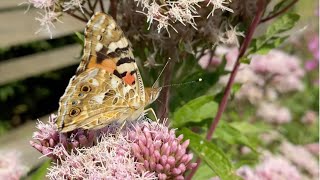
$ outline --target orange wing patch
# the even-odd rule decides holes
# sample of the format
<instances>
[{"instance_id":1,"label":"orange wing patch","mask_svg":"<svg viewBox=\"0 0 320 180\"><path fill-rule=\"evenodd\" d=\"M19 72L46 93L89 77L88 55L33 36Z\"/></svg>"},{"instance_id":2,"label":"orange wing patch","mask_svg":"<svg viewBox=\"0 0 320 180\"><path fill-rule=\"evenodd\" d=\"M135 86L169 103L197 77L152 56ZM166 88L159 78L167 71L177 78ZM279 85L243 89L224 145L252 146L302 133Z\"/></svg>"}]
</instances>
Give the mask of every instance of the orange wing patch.
<instances>
[{"instance_id":1,"label":"orange wing patch","mask_svg":"<svg viewBox=\"0 0 320 180\"><path fill-rule=\"evenodd\" d=\"M135 82L135 75L134 77L131 73L127 72L125 76L122 78L125 83L129 85L133 85Z\"/></svg>"},{"instance_id":2,"label":"orange wing patch","mask_svg":"<svg viewBox=\"0 0 320 180\"><path fill-rule=\"evenodd\" d=\"M103 60L101 64L96 63L96 58L95 56L91 56L89 63L87 66L87 69L93 68L97 68L104 69L108 72L111 73L113 73L116 68L116 64L115 61L114 63L115 59L111 59L113 58Z\"/></svg>"}]
</instances>

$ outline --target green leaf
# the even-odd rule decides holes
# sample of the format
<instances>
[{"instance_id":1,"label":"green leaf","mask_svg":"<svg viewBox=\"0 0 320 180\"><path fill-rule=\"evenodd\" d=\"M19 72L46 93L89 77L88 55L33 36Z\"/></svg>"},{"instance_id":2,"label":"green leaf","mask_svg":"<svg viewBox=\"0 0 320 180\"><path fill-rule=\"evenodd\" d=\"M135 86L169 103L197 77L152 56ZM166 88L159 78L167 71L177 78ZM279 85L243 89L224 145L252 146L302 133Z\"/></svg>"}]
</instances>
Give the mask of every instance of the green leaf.
<instances>
[{"instance_id":1,"label":"green leaf","mask_svg":"<svg viewBox=\"0 0 320 180\"><path fill-rule=\"evenodd\" d=\"M32 174L31 179L34 180L40 180L45 179L45 176L47 172L47 170L50 166L51 161L49 160L45 162L37 169L37 171L36 172Z\"/></svg>"},{"instance_id":2,"label":"green leaf","mask_svg":"<svg viewBox=\"0 0 320 180\"><path fill-rule=\"evenodd\" d=\"M258 134L269 131L270 130L272 130L268 126L264 124L258 125L254 125L247 122L243 122L243 121L241 122L234 122L230 123L230 126L236 129L242 133L247 134Z\"/></svg>"},{"instance_id":3,"label":"green leaf","mask_svg":"<svg viewBox=\"0 0 320 180\"><path fill-rule=\"evenodd\" d=\"M175 127L180 127L190 122L200 122L208 118L213 118L213 117L216 113L218 107L217 103L213 101L213 96L202 96L200 97L190 101L186 104L174 112L172 125Z\"/></svg>"},{"instance_id":4,"label":"green leaf","mask_svg":"<svg viewBox=\"0 0 320 180\"><path fill-rule=\"evenodd\" d=\"M292 29L298 20L299 20L300 16L298 14L290 13L289 13L282 16L273 23L268 27L266 32L266 36L271 37L272 37L278 34L286 31Z\"/></svg>"},{"instance_id":5,"label":"green leaf","mask_svg":"<svg viewBox=\"0 0 320 180\"><path fill-rule=\"evenodd\" d=\"M250 142L249 138L243 133L240 132L240 131L226 123L222 121L221 121L215 132L215 137L226 142L230 144L240 144L248 146L249 148L255 152L256 152L256 145Z\"/></svg>"},{"instance_id":6,"label":"green leaf","mask_svg":"<svg viewBox=\"0 0 320 180\"><path fill-rule=\"evenodd\" d=\"M235 175L232 165L230 161L221 149L220 149L214 144L204 139L199 135L193 132L186 128L183 128L180 132L184 135L185 139L190 139L190 145L189 145L193 152L203 160L214 172L216 174L223 180L231 180L229 179L236 180L241 179L241 178Z\"/></svg>"},{"instance_id":7,"label":"green leaf","mask_svg":"<svg viewBox=\"0 0 320 180\"><path fill-rule=\"evenodd\" d=\"M256 54L265 54L269 52L272 49L276 48L282 44L289 36L283 36L285 37L280 36L283 32L287 31L293 28L296 23L299 19L299 15L291 13L284 15L278 19L272 24L267 28L266 34L262 36L255 39L253 39L248 52L248 55L255 53ZM247 57L246 55L245 58Z\"/></svg>"},{"instance_id":8,"label":"green leaf","mask_svg":"<svg viewBox=\"0 0 320 180\"><path fill-rule=\"evenodd\" d=\"M83 45L84 43L84 35L82 33L76 32L75 33L78 38L80 44Z\"/></svg>"},{"instance_id":9,"label":"green leaf","mask_svg":"<svg viewBox=\"0 0 320 180\"><path fill-rule=\"evenodd\" d=\"M280 11L279 10L284 8L285 7L290 3L293 2L288 0L284 0L282 1L281 1L274 6L273 10L269 13L268 18L271 14L272 15L276 13Z\"/></svg>"},{"instance_id":10,"label":"green leaf","mask_svg":"<svg viewBox=\"0 0 320 180\"><path fill-rule=\"evenodd\" d=\"M201 163L199 169L198 169L193 177L193 179L200 180L207 180L217 176L211 169L207 164L203 163Z\"/></svg>"}]
</instances>

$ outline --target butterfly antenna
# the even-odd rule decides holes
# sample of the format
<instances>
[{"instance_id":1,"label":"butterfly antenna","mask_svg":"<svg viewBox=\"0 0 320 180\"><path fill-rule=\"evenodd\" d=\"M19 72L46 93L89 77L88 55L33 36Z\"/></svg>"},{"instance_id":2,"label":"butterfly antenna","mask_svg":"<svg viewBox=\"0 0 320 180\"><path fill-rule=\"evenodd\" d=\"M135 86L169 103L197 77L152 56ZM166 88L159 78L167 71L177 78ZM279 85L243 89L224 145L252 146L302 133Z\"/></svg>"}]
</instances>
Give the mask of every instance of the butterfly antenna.
<instances>
[{"instance_id":1,"label":"butterfly antenna","mask_svg":"<svg viewBox=\"0 0 320 180\"><path fill-rule=\"evenodd\" d=\"M166 67L171 59L169 56L168 60L164 66L156 80L152 86L153 89L155 85L163 73Z\"/></svg>"},{"instance_id":2,"label":"butterfly antenna","mask_svg":"<svg viewBox=\"0 0 320 180\"><path fill-rule=\"evenodd\" d=\"M165 85L160 88L162 88L166 87L179 86L188 84L200 82L202 81L202 78L197 79L199 80L195 80L183 83L179 83L175 84Z\"/></svg>"}]
</instances>

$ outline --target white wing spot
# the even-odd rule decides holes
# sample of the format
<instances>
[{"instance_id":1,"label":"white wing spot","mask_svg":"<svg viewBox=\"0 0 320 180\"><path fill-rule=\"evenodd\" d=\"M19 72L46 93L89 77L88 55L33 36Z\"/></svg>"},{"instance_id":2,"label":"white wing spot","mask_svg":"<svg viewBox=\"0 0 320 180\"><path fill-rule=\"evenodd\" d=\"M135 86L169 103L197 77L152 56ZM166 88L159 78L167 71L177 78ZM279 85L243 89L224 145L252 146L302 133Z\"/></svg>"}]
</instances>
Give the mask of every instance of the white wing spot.
<instances>
[{"instance_id":1,"label":"white wing spot","mask_svg":"<svg viewBox=\"0 0 320 180\"><path fill-rule=\"evenodd\" d=\"M118 87L119 82L116 78L112 78L111 81L111 85L113 89L114 87L114 89Z\"/></svg>"},{"instance_id":2,"label":"white wing spot","mask_svg":"<svg viewBox=\"0 0 320 180\"><path fill-rule=\"evenodd\" d=\"M103 44L99 43L97 43L95 50L98 51L99 51L103 48Z\"/></svg>"},{"instance_id":3,"label":"white wing spot","mask_svg":"<svg viewBox=\"0 0 320 180\"><path fill-rule=\"evenodd\" d=\"M102 104L103 103L103 99L105 95L103 94L105 93L101 93L97 95L93 97L92 96L92 100L96 101L98 104Z\"/></svg>"}]
</instances>

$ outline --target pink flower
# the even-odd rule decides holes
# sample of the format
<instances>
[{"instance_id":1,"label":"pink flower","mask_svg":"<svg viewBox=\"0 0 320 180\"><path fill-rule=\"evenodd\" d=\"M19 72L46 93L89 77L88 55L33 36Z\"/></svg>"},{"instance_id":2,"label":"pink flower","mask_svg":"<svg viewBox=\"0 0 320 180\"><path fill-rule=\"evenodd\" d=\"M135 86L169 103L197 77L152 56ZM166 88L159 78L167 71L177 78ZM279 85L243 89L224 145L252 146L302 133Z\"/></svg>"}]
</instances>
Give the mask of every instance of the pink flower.
<instances>
[{"instance_id":1,"label":"pink flower","mask_svg":"<svg viewBox=\"0 0 320 180\"><path fill-rule=\"evenodd\" d=\"M0 179L7 180L19 180L26 173L27 169L25 166L23 166L19 159L20 155L18 152L14 151L9 151L11 152L0 152L1 156L0 157Z\"/></svg>"},{"instance_id":2,"label":"pink flower","mask_svg":"<svg viewBox=\"0 0 320 180\"><path fill-rule=\"evenodd\" d=\"M183 179L186 171L196 166L196 164L191 162L193 155L187 152L187 148L189 144L189 140L182 142L183 136L175 137L175 130L171 130L163 124L152 122L148 119L138 120L131 125L129 124L120 131L118 124L114 123L106 127L99 130L87 130L77 129L71 132L65 133L59 133L55 124L56 116L51 116L47 125L41 122L37 125L38 131L34 133L33 137L38 143L31 141L30 144L41 153L61 163L58 163L52 167L48 177L54 179L58 177L62 177L79 179L100 179L103 177L109 177L106 179L133 179L137 178L148 179L152 179L156 178L163 179L170 178Z\"/></svg>"},{"instance_id":3,"label":"pink flower","mask_svg":"<svg viewBox=\"0 0 320 180\"><path fill-rule=\"evenodd\" d=\"M121 133L117 135L111 135L103 136L100 141L97 145L89 148L76 148L75 151L70 154L69 152L62 148L57 155L63 155L65 158L58 163L50 167L47 176L50 179L102 179L115 180L119 179L128 180L135 179L148 180L155 179L154 174L146 171L142 172L138 172L136 167L138 163L134 159L134 158L130 152L130 144Z\"/></svg>"},{"instance_id":4,"label":"pink flower","mask_svg":"<svg viewBox=\"0 0 320 180\"><path fill-rule=\"evenodd\" d=\"M315 155L319 155L319 151L320 153L319 148L319 143L312 143L310 144L304 145L304 148L310 152L311 153Z\"/></svg>"},{"instance_id":5,"label":"pink flower","mask_svg":"<svg viewBox=\"0 0 320 180\"><path fill-rule=\"evenodd\" d=\"M304 74L304 70L300 66L299 62L300 60L296 57L287 54L281 51L277 50L271 50L268 54L264 55L254 55L251 60L250 67L258 74L262 75L271 80L268 81L279 91L283 93L293 91L299 90L303 90L303 84L301 80Z\"/></svg>"},{"instance_id":6,"label":"pink flower","mask_svg":"<svg viewBox=\"0 0 320 180\"><path fill-rule=\"evenodd\" d=\"M140 163L137 167L138 171L142 172L146 171L155 172L157 177L160 179L184 179L184 173L188 170L193 168L196 164L191 162L193 155L187 152L187 148L189 144L189 140L182 142L183 136L181 135L178 137L175 136L175 132L172 128L171 130L163 124L155 122L138 122L133 125L133 129L129 133L129 138L132 142L132 146L133 154L137 159Z\"/></svg>"},{"instance_id":7,"label":"pink flower","mask_svg":"<svg viewBox=\"0 0 320 180\"><path fill-rule=\"evenodd\" d=\"M314 58L315 58L316 61L319 61L319 35L317 34L313 36L308 43L308 47L310 52L312 53Z\"/></svg>"},{"instance_id":8,"label":"pink flower","mask_svg":"<svg viewBox=\"0 0 320 180\"><path fill-rule=\"evenodd\" d=\"M286 107L282 107L276 104L270 103L262 103L258 108L257 112L257 116L263 118L263 120L264 120L271 123L282 124L290 122L292 118L291 115L290 111Z\"/></svg>"},{"instance_id":9,"label":"pink flower","mask_svg":"<svg viewBox=\"0 0 320 180\"><path fill-rule=\"evenodd\" d=\"M96 145L97 138L106 133L114 133L116 128L113 124L99 130L87 130L77 129L73 131L66 133L59 133L55 123L56 117L53 113L49 118L47 125L40 121L38 122L37 127L38 131L34 132L33 137L34 141L35 140L39 142L30 141L31 146L32 146L44 155L54 159L58 159L58 156L54 155L54 152L58 146L63 145L63 147L66 151L70 152L76 148L89 147Z\"/></svg>"},{"instance_id":10,"label":"pink flower","mask_svg":"<svg viewBox=\"0 0 320 180\"><path fill-rule=\"evenodd\" d=\"M310 110L308 111L307 111L301 119L301 122L308 124L313 124L317 121L318 117L318 116L317 112Z\"/></svg>"},{"instance_id":11,"label":"pink flower","mask_svg":"<svg viewBox=\"0 0 320 180\"><path fill-rule=\"evenodd\" d=\"M204 69L214 69L218 67L221 63L221 57L215 57L213 53L211 54L209 50L207 50L203 53L205 54L201 56L198 62L200 66Z\"/></svg>"},{"instance_id":12,"label":"pink flower","mask_svg":"<svg viewBox=\"0 0 320 180\"><path fill-rule=\"evenodd\" d=\"M271 155L267 155L264 159L262 163L257 166L256 165L255 172L258 178L257 180L281 180L279 179L288 180L301 180L302 178L297 168L293 165L286 159L280 156Z\"/></svg>"},{"instance_id":13,"label":"pink flower","mask_svg":"<svg viewBox=\"0 0 320 180\"><path fill-rule=\"evenodd\" d=\"M315 69L319 66L319 61L317 60L308 60L310 61L306 61L305 64L305 68L307 71L311 71Z\"/></svg>"},{"instance_id":14,"label":"pink flower","mask_svg":"<svg viewBox=\"0 0 320 180\"><path fill-rule=\"evenodd\" d=\"M294 145L288 142L283 142L280 148L280 149L282 153L285 157L291 161L296 165L302 169L306 171L313 177L318 177L319 175L319 167L318 160L308 151L302 146Z\"/></svg>"},{"instance_id":15,"label":"pink flower","mask_svg":"<svg viewBox=\"0 0 320 180\"><path fill-rule=\"evenodd\" d=\"M263 158L261 163L256 166L255 168L251 168L248 166L244 166L240 167L237 171L237 174L243 178L245 180L302 180L300 173L296 167L294 166L287 160L281 156L278 156L269 154L265 154Z\"/></svg>"}]
</instances>

